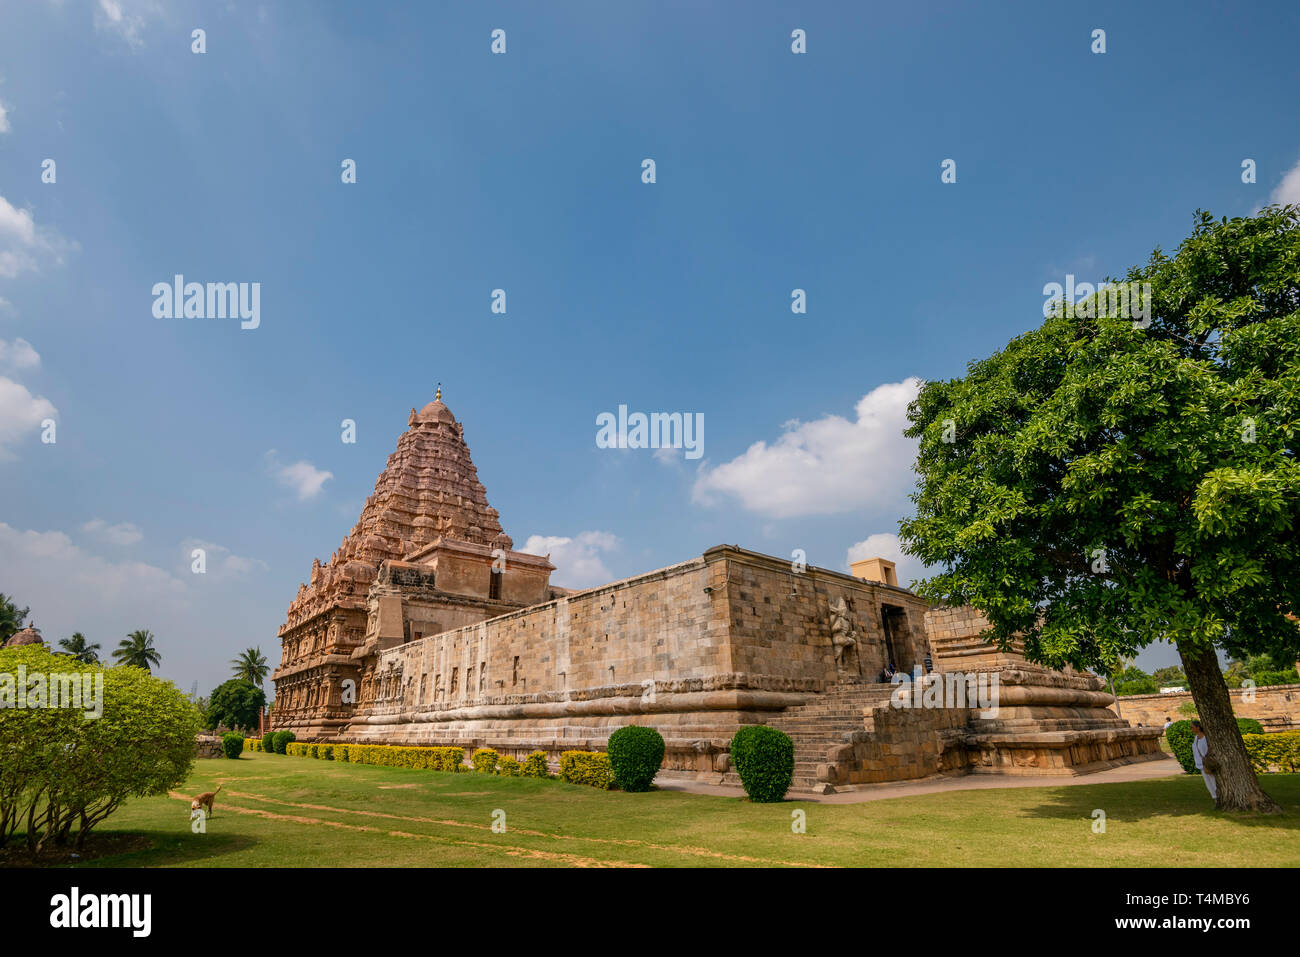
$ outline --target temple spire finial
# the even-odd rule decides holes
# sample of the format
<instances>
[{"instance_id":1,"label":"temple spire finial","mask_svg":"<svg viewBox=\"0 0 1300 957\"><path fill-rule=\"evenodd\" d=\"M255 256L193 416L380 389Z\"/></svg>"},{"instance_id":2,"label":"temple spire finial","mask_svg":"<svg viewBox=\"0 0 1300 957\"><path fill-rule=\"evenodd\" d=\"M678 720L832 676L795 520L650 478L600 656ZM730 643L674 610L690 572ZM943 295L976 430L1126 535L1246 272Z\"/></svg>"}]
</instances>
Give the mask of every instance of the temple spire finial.
<instances>
[{"instance_id":1,"label":"temple spire finial","mask_svg":"<svg viewBox=\"0 0 1300 957\"><path fill-rule=\"evenodd\" d=\"M440 381L437 385L436 395L435 396L435 400L440 401L441 399L441 385Z\"/></svg>"}]
</instances>

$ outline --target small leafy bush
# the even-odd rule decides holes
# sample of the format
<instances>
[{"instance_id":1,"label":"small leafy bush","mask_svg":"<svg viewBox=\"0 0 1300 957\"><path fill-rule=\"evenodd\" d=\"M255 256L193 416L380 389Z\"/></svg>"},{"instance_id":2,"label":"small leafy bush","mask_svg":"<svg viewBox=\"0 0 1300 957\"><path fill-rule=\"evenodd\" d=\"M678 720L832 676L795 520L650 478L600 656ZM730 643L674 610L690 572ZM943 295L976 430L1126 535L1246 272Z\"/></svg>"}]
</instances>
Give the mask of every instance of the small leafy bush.
<instances>
[{"instance_id":1,"label":"small leafy bush","mask_svg":"<svg viewBox=\"0 0 1300 957\"><path fill-rule=\"evenodd\" d=\"M523 764L522 773L523 777L540 778L550 778L547 756L545 752L539 750L530 753Z\"/></svg>"},{"instance_id":2,"label":"small leafy bush","mask_svg":"<svg viewBox=\"0 0 1300 957\"><path fill-rule=\"evenodd\" d=\"M222 740L222 747L226 758L231 759L238 759L244 750L245 739L243 735L236 732L230 732L223 735Z\"/></svg>"},{"instance_id":3,"label":"small leafy bush","mask_svg":"<svg viewBox=\"0 0 1300 957\"><path fill-rule=\"evenodd\" d=\"M279 731L272 734L274 753L282 755L286 754L287 745L296 741L296 735L290 731Z\"/></svg>"},{"instance_id":4,"label":"small leafy bush","mask_svg":"<svg viewBox=\"0 0 1300 957\"><path fill-rule=\"evenodd\" d=\"M779 730L763 725L751 725L740 728L733 737L730 746L731 760L751 801L758 803L772 803L781 801L791 785L794 768L794 748L790 737Z\"/></svg>"},{"instance_id":5,"label":"small leafy bush","mask_svg":"<svg viewBox=\"0 0 1300 957\"><path fill-rule=\"evenodd\" d=\"M500 756L496 750L489 748L479 748L472 755L471 762L475 772L490 774L495 773Z\"/></svg>"},{"instance_id":6,"label":"small leafy bush","mask_svg":"<svg viewBox=\"0 0 1300 957\"><path fill-rule=\"evenodd\" d=\"M608 791L613 785L614 779L607 754L600 752L566 751L561 754L560 778L569 783L585 785Z\"/></svg>"},{"instance_id":7,"label":"small leafy bush","mask_svg":"<svg viewBox=\"0 0 1300 957\"><path fill-rule=\"evenodd\" d=\"M608 760L616 782L622 790L630 792L642 792L650 790L653 780L663 761L665 750L665 741L655 729L633 725L621 728L612 733L608 742Z\"/></svg>"},{"instance_id":8,"label":"small leafy bush","mask_svg":"<svg viewBox=\"0 0 1300 957\"><path fill-rule=\"evenodd\" d=\"M497 775L515 777L521 776L522 766L520 762L514 758L509 756L501 756L497 766Z\"/></svg>"}]
</instances>

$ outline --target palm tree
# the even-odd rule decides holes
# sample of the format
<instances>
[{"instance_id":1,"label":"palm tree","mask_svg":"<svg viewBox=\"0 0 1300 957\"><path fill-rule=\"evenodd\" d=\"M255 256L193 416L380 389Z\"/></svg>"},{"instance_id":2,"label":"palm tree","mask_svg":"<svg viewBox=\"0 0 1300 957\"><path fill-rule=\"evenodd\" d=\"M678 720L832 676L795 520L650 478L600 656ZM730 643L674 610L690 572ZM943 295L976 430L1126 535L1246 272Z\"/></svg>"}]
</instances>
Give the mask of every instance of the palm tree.
<instances>
[{"instance_id":1,"label":"palm tree","mask_svg":"<svg viewBox=\"0 0 1300 957\"><path fill-rule=\"evenodd\" d=\"M118 660L120 664L139 667L151 672L151 666L160 665L161 656L153 646L154 637L149 630L136 630L129 634L112 653L112 657Z\"/></svg>"},{"instance_id":2,"label":"palm tree","mask_svg":"<svg viewBox=\"0 0 1300 957\"><path fill-rule=\"evenodd\" d=\"M30 608L19 608L11 597L0 593L0 645L15 633L23 628L23 623L29 614Z\"/></svg>"},{"instance_id":3,"label":"palm tree","mask_svg":"<svg viewBox=\"0 0 1300 957\"><path fill-rule=\"evenodd\" d=\"M59 642L60 647L68 654L74 657L77 661L87 664L99 664L99 658L98 653L101 647L99 643L88 644L84 635L76 631L70 638L64 639Z\"/></svg>"},{"instance_id":4,"label":"palm tree","mask_svg":"<svg viewBox=\"0 0 1300 957\"><path fill-rule=\"evenodd\" d=\"M234 666L234 676L261 686L269 671L265 656L260 652L260 648L253 648L249 647L230 663Z\"/></svg>"}]
</instances>

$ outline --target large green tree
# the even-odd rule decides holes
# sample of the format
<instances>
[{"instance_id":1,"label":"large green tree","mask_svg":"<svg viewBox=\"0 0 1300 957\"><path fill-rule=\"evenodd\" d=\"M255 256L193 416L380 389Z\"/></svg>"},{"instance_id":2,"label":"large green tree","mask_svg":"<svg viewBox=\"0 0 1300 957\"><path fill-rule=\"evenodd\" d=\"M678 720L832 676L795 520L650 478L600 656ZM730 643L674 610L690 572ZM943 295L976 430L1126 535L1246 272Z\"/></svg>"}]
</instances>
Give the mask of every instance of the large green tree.
<instances>
[{"instance_id":1,"label":"large green tree","mask_svg":"<svg viewBox=\"0 0 1300 957\"><path fill-rule=\"evenodd\" d=\"M153 666L159 665L161 660L160 654L153 645L154 637L150 630L135 630L123 639L112 653L112 657L118 660L119 664L135 666L151 672Z\"/></svg>"},{"instance_id":2,"label":"large green tree","mask_svg":"<svg viewBox=\"0 0 1300 957\"><path fill-rule=\"evenodd\" d=\"M259 726L259 716L266 702L264 690L244 678L232 678L214 689L204 712L205 727L212 729L224 724L227 728L256 730Z\"/></svg>"},{"instance_id":3,"label":"large green tree","mask_svg":"<svg viewBox=\"0 0 1300 957\"><path fill-rule=\"evenodd\" d=\"M1061 310L990 358L971 364L964 378L925 384L909 411L909 435L919 439L916 515L900 524L905 550L940 570L920 587L931 600L975 604L990 618L989 638L1003 648L1019 634L1031 660L1116 673L1117 663L1155 640L1174 643L1220 770L1218 804L1223 809L1278 811L1253 774L1234 716L1217 655L1269 652L1295 659L1300 633L1288 615L1300 610L1300 468L1296 460L1300 414L1300 207L1268 207L1253 217L1218 220L1199 212L1193 233L1170 257L1156 249L1145 266L1132 268L1123 281L1151 285L1150 316L1096 318L1098 304Z\"/></svg>"},{"instance_id":4,"label":"large green tree","mask_svg":"<svg viewBox=\"0 0 1300 957\"><path fill-rule=\"evenodd\" d=\"M0 592L0 645L7 641L13 634L22 629L30 611L28 607L19 608L13 598Z\"/></svg>"},{"instance_id":5,"label":"large green tree","mask_svg":"<svg viewBox=\"0 0 1300 957\"><path fill-rule=\"evenodd\" d=\"M269 671L267 661L259 648L250 648L244 651L235 659L231 661L235 677L242 679L261 686Z\"/></svg>"}]
</instances>

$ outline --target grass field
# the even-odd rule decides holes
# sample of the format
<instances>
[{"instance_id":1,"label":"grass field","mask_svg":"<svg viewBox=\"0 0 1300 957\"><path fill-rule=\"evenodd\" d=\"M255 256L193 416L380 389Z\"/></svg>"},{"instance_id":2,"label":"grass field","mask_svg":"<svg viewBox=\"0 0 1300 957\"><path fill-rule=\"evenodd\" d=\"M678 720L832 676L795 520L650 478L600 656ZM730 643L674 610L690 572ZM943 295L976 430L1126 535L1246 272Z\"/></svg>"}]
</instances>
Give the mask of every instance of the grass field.
<instances>
[{"instance_id":1,"label":"grass field","mask_svg":"<svg viewBox=\"0 0 1300 957\"><path fill-rule=\"evenodd\" d=\"M1251 866L1300 864L1300 775L1271 775L1264 786L1287 810L1281 817L1247 818L1213 812L1200 777L1183 776L1132 783L944 792L841 806L792 801L777 805L753 805L742 799L659 791L643 794L604 792L554 781L364 766L258 753L235 760L200 760L182 795L133 800L93 833L102 841L151 846L80 862L76 866L181 867L350 866L1003 866ZM188 796L225 784L206 834L190 833ZM806 812L806 834L792 832L792 811ZM1093 833L1093 809L1106 812L1106 834ZM493 813L505 811L506 833L493 833Z\"/></svg>"}]
</instances>

